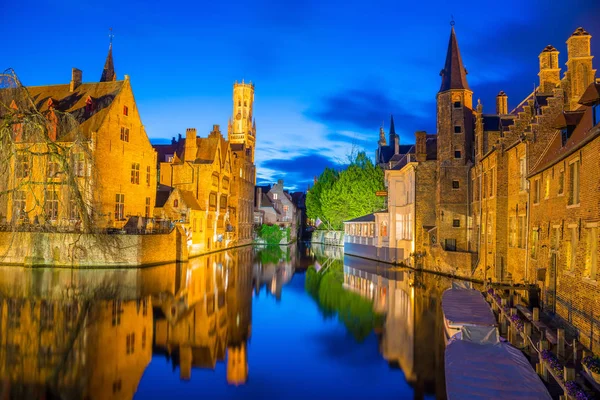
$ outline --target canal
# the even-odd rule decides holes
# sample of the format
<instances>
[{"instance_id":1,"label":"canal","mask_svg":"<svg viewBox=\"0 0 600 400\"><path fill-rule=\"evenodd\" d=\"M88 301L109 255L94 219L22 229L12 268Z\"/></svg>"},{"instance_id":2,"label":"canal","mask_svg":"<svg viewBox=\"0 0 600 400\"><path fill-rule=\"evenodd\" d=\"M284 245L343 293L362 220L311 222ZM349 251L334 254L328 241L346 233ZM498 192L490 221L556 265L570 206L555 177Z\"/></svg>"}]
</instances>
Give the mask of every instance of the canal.
<instances>
[{"instance_id":1,"label":"canal","mask_svg":"<svg viewBox=\"0 0 600 400\"><path fill-rule=\"evenodd\" d=\"M441 276L399 269L342 254L342 248L302 245L259 249L247 247L196 258L187 263L136 269L33 269L0 265L0 391L2 398L63 399L141 399L193 397L242 399L251 398L384 398L445 398L441 294L452 282Z\"/></svg>"}]
</instances>

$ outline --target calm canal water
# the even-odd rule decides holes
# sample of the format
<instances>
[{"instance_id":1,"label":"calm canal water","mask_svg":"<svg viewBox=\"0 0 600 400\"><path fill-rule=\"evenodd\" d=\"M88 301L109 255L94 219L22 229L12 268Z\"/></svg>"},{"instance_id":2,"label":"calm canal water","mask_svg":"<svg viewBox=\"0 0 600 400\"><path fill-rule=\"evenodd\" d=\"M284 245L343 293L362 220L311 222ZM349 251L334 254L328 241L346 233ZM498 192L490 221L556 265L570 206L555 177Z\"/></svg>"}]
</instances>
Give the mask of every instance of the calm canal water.
<instances>
[{"instance_id":1,"label":"calm canal water","mask_svg":"<svg viewBox=\"0 0 600 400\"><path fill-rule=\"evenodd\" d=\"M2 302L0 321L0 399L82 399L229 398L233 399L354 398L398 399L445 398L444 380L441 293L452 283L444 277L404 270L390 270L388 266L344 255L340 248L297 245L291 248L243 248L197 258L188 263L140 269L112 270L29 269L0 265L0 294Z\"/></svg>"}]
</instances>

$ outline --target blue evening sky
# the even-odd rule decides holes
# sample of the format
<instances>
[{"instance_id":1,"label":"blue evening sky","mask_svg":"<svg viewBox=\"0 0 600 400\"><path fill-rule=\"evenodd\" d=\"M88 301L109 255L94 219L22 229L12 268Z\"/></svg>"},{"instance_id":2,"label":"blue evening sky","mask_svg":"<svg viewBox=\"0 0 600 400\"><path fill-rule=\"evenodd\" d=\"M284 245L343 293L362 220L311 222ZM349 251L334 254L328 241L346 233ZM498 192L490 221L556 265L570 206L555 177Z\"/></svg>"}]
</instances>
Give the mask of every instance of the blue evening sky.
<instances>
[{"instance_id":1,"label":"blue evening sky","mask_svg":"<svg viewBox=\"0 0 600 400\"><path fill-rule=\"evenodd\" d=\"M453 14L458 39L474 98L481 98L485 111L494 112L494 96L502 89L509 95L509 107L514 107L538 83L538 55L548 43L558 48L564 72L566 59L566 39L580 25L592 34L592 54L600 55L600 0L549 1L545 0L463 1L432 0L419 2L330 0L284 1L120 1L0 1L0 29L3 39L0 71L12 66L26 86L69 82L71 67L82 68L84 81L99 80L108 47L108 27L114 27L114 58L118 80L128 73L148 135L154 141L167 139L195 126L204 137L218 123L224 133L232 110L232 85L235 80L253 81L256 85L254 114L257 122L257 147L258 183L284 178L287 187L303 190L326 167L344 161L352 148L362 148L373 156L382 120L388 128L390 113L395 115L396 129L403 143L414 142L414 130L435 131L435 97L440 85L439 71L443 68L450 28L449 21Z\"/></svg>"}]
</instances>

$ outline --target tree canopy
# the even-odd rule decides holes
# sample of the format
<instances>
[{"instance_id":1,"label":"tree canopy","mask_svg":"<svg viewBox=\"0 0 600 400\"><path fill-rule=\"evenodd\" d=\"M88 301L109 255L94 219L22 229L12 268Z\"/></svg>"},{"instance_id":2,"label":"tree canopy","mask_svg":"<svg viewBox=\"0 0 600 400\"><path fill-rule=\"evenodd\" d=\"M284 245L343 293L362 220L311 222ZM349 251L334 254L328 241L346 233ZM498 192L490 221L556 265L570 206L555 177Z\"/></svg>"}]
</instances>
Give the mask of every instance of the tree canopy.
<instances>
[{"instance_id":1,"label":"tree canopy","mask_svg":"<svg viewBox=\"0 0 600 400\"><path fill-rule=\"evenodd\" d=\"M350 157L350 162L346 169L339 171L327 168L322 173L313 187L307 192L306 203L308 217L314 219L318 218L325 219L335 229L342 229L343 221L359 217L380 210L384 207L384 198L376 196L377 191L385 190L383 170L373 164L364 152L359 152Z\"/></svg>"}]
</instances>

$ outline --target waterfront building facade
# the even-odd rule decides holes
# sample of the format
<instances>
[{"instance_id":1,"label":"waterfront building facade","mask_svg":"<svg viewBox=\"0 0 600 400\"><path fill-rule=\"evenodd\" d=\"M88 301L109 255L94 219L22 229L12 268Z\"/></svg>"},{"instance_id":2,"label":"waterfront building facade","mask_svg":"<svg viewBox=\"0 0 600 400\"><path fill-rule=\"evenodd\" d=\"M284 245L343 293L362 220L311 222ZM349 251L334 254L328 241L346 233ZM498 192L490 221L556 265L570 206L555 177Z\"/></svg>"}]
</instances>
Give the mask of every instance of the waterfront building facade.
<instances>
[{"instance_id":1,"label":"waterfront building facade","mask_svg":"<svg viewBox=\"0 0 600 400\"><path fill-rule=\"evenodd\" d=\"M100 82L83 82L81 70L73 68L71 82L66 84L1 89L0 96L9 109L2 109L2 117L10 121L13 133L11 141L16 155L9 159L0 173L0 186L9 192L0 207L0 223L16 225L30 224L43 225L51 229L71 230L113 227L121 228L130 216L152 217L156 190L156 154L151 145L141 120L128 75L118 81L114 68L111 43ZM43 119L43 129L33 122Z\"/></svg>"}]
</instances>

